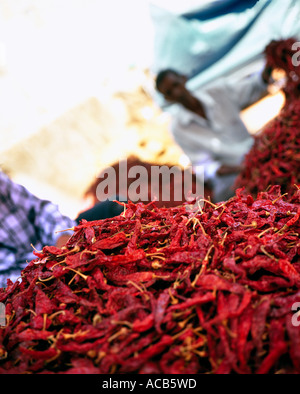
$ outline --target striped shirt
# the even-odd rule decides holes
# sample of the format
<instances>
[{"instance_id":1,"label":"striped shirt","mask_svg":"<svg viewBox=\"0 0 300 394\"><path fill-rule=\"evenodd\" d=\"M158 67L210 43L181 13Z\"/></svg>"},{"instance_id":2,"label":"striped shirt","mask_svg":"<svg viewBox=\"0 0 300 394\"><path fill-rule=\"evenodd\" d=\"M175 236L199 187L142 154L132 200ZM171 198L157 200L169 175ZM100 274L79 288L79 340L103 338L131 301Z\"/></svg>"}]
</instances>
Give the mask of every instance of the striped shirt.
<instances>
[{"instance_id":1,"label":"striped shirt","mask_svg":"<svg viewBox=\"0 0 300 394\"><path fill-rule=\"evenodd\" d=\"M33 254L33 247L39 250L46 245L54 245L61 234L55 232L66 230L73 227L76 223L69 218L62 215L59 211L58 207L49 201L42 200L33 195L24 187L13 182L2 172L0 172L0 287L5 287L7 278L13 281L20 277L21 271L26 265L30 261L36 258Z\"/></svg>"}]
</instances>

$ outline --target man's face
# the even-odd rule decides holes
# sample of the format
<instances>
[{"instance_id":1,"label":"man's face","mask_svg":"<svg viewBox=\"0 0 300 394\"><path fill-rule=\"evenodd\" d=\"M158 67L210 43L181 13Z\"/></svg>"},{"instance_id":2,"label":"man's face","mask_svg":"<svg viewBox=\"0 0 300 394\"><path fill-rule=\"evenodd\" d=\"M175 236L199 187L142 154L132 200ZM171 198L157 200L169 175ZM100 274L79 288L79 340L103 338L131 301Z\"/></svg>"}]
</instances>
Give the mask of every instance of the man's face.
<instances>
[{"instance_id":1,"label":"man's face","mask_svg":"<svg viewBox=\"0 0 300 394\"><path fill-rule=\"evenodd\" d=\"M172 73L168 73L160 84L159 90L164 96L166 100L183 104L184 106L189 104L190 102L194 100L190 92L186 89L185 85L186 79L184 76L178 75Z\"/></svg>"}]
</instances>

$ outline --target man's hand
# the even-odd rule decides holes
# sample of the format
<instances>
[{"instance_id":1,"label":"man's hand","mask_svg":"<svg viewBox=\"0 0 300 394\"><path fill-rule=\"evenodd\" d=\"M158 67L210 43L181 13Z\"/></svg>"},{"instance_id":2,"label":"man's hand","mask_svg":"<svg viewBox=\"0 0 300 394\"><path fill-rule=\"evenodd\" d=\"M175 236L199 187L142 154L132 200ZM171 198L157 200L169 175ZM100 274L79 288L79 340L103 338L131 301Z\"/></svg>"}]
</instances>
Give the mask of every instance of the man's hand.
<instances>
[{"instance_id":1,"label":"man's hand","mask_svg":"<svg viewBox=\"0 0 300 394\"><path fill-rule=\"evenodd\" d=\"M242 166L236 166L222 165L217 172L218 177L219 176L222 176L236 174L240 173L242 169Z\"/></svg>"},{"instance_id":2,"label":"man's hand","mask_svg":"<svg viewBox=\"0 0 300 394\"><path fill-rule=\"evenodd\" d=\"M58 248L62 248L66 244L70 237L70 235L65 234L61 236L60 236L57 241L56 243L56 247Z\"/></svg>"},{"instance_id":3,"label":"man's hand","mask_svg":"<svg viewBox=\"0 0 300 394\"><path fill-rule=\"evenodd\" d=\"M270 84L272 82L272 78L270 77L272 77L273 67L272 67L269 65L267 63L263 71L262 76L263 81L267 84Z\"/></svg>"}]
</instances>

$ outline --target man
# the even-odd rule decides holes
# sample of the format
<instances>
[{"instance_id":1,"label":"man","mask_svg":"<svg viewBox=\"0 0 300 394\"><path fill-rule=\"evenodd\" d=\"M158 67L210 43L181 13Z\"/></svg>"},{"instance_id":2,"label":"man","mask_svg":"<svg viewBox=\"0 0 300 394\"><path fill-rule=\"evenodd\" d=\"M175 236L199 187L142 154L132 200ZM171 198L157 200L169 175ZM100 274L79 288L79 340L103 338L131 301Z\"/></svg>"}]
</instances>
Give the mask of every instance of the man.
<instances>
[{"instance_id":1,"label":"man","mask_svg":"<svg viewBox=\"0 0 300 394\"><path fill-rule=\"evenodd\" d=\"M188 88L187 78L171 69L164 70L157 75L156 82L156 87L166 100L173 104L171 108L172 119L171 132L175 140L189 158L197 173L197 166L203 166L205 181L210 183L213 191L213 200L217 202L226 200L234 194L232 186L241 168L244 157L253 145L253 138L249 133L240 117L241 110L256 102L266 93L271 77L272 70L267 64L262 73L255 74L236 82L225 80L193 93Z\"/></svg>"}]
</instances>

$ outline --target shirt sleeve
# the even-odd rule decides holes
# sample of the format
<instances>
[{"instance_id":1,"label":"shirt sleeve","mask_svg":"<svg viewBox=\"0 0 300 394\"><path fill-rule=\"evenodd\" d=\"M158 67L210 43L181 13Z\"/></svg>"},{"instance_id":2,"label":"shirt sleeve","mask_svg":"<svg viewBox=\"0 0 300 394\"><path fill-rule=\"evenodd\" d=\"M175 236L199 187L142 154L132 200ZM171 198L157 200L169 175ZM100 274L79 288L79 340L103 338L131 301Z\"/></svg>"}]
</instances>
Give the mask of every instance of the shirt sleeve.
<instances>
[{"instance_id":1,"label":"shirt sleeve","mask_svg":"<svg viewBox=\"0 0 300 394\"><path fill-rule=\"evenodd\" d=\"M7 178L5 183L6 185L6 191L3 191L11 201L13 205L25 211L28 218L28 223L34 226L38 241L43 245L55 245L56 241L62 234L58 232L72 228L75 224L75 222L66 216L62 215L59 210L58 206L49 201L43 200L38 198L32 194L24 187L15 183ZM70 231L68 232L70 235L74 232Z\"/></svg>"},{"instance_id":2,"label":"shirt sleeve","mask_svg":"<svg viewBox=\"0 0 300 394\"><path fill-rule=\"evenodd\" d=\"M261 99L267 92L268 84L263 80L262 76L262 72L258 72L249 76L237 81L227 80L225 83L225 87L229 93L228 97L242 110L248 107Z\"/></svg>"},{"instance_id":3,"label":"shirt sleeve","mask_svg":"<svg viewBox=\"0 0 300 394\"><path fill-rule=\"evenodd\" d=\"M39 235L40 240L43 245L55 245L59 237L64 234L72 235L74 231L70 230L77 224L73 220L61 214L58 208L58 206L48 201L41 201L37 200L34 207L35 217L34 224L37 231Z\"/></svg>"}]
</instances>

